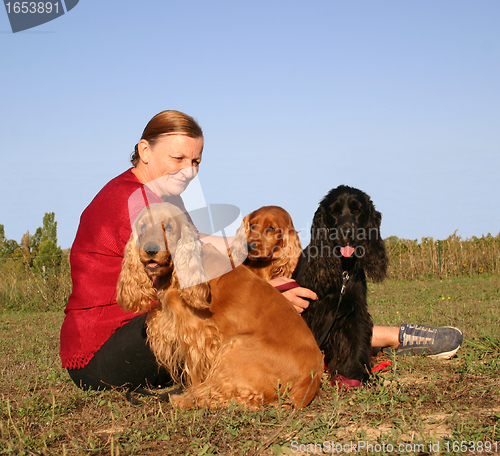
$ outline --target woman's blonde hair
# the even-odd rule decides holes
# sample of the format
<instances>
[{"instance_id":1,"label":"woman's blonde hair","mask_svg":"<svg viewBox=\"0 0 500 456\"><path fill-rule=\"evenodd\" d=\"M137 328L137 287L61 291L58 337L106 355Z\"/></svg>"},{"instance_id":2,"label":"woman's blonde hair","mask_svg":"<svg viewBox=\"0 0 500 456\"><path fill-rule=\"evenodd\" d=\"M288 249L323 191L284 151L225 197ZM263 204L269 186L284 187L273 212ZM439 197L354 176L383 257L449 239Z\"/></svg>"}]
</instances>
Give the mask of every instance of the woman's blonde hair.
<instances>
[{"instance_id":1,"label":"woman's blonde hair","mask_svg":"<svg viewBox=\"0 0 500 456\"><path fill-rule=\"evenodd\" d=\"M201 128L195 120L190 116L181 112L173 110L168 110L160 112L149 121L144 130L141 138L147 141L152 147L162 135L169 134L182 134L194 138L203 137L203 133ZM134 166L138 164L140 159L138 149L138 144L136 144L134 152L131 156L131 161Z\"/></svg>"}]
</instances>

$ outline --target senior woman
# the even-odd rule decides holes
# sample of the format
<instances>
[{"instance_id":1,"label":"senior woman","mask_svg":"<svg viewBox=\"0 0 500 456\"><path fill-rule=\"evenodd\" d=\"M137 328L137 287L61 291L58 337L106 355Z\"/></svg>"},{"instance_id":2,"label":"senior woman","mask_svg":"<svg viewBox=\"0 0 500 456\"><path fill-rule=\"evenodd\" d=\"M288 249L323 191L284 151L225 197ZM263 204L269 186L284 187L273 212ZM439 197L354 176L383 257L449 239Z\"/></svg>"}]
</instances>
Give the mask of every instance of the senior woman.
<instances>
[{"instance_id":1,"label":"senior woman","mask_svg":"<svg viewBox=\"0 0 500 456\"><path fill-rule=\"evenodd\" d=\"M152 118L146 127L132 157L132 167L108 183L95 197L82 214L70 258L73 289L65 310L65 317L60 334L60 355L63 367L68 369L69 375L76 384L85 389L103 389L122 386L136 387L143 386L159 387L169 384L171 380L167 371L159 367L147 343L145 323L147 313L139 314L126 312L116 303L116 287L121 269L126 244L131 234L131 216L135 210L130 205L131 195L160 178L164 178L160 195L148 193L149 203L167 201L176 205L187 213L180 195L198 173L203 151L203 131L192 117L177 111L163 111ZM399 346L401 333L400 329L375 327L373 343L379 346ZM316 299L315 293L308 289L297 287L284 293L300 313L307 307L309 302L303 298ZM222 250L226 248L222 239L210 236L199 235ZM292 280L286 278L278 278L270 282L275 286ZM139 214L141 207L137 207L135 213Z\"/></svg>"}]
</instances>

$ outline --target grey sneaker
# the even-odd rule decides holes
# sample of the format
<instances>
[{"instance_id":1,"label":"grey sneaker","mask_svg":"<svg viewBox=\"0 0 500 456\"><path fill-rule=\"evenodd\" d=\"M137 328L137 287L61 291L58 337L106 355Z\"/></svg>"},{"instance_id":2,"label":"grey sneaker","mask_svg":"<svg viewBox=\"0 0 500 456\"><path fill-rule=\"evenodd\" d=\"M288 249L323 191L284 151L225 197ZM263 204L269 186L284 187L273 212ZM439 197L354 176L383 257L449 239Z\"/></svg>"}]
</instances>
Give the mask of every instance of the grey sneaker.
<instances>
[{"instance_id":1,"label":"grey sneaker","mask_svg":"<svg viewBox=\"0 0 500 456\"><path fill-rule=\"evenodd\" d=\"M462 332L458 329L453 327L432 327L413 324L402 324L400 328L399 339L400 344L397 349L389 348L384 348L382 351L386 354L394 353L398 356L403 355L409 356L418 355L426 355L431 358L444 359L448 359L456 354L462 344L463 338Z\"/></svg>"}]
</instances>

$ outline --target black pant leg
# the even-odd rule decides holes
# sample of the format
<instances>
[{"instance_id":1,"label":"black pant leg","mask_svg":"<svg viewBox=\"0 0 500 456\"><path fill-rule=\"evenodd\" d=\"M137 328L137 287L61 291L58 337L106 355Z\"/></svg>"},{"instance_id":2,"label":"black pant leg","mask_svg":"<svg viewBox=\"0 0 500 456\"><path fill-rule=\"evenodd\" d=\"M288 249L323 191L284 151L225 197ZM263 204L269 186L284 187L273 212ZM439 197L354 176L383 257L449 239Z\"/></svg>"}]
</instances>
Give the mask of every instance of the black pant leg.
<instances>
[{"instance_id":1,"label":"black pant leg","mask_svg":"<svg viewBox=\"0 0 500 456\"><path fill-rule=\"evenodd\" d=\"M78 369L68 369L69 374L75 384L83 389L93 389L98 390L109 389L113 387L164 387L172 384L172 380L165 368L159 366L147 342L145 321L148 314L141 314L130 321L114 333L98 351L92 359L85 367Z\"/></svg>"}]
</instances>

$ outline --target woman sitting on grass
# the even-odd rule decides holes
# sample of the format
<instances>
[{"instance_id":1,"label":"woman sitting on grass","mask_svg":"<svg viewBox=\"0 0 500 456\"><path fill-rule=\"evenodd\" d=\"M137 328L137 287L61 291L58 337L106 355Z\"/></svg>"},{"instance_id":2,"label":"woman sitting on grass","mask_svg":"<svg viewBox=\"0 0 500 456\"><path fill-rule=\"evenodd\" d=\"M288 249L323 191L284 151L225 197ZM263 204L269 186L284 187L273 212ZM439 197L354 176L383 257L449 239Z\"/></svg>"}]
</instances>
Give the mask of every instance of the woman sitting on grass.
<instances>
[{"instance_id":1,"label":"woman sitting on grass","mask_svg":"<svg viewBox=\"0 0 500 456\"><path fill-rule=\"evenodd\" d=\"M63 366L77 385L85 389L104 389L123 386L135 388L140 386L161 387L171 382L168 372L159 367L147 343L145 322L147 313L139 314L126 312L116 303L116 287L121 269L125 246L131 235L131 221L129 211L129 199L132 194L154 180L168 175L168 184L160 196L153 195L150 202L168 201L186 211L180 195L198 172L203 151L203 133L196 120L178 111L163 111L154 117L147 125L132 157L132 167L108 183L97 195L82 214L70 258L73 289L65 310L65 315L60 338L60 354ZM423 353L436 357L450 357L459 349L462 339L461 331L453 328L436 328L414 325L403 325L399 327L374 327L372 345L378 347L393 347L398 355ZM307 299L317 299L315 292L298 286L283 293L300 313L308 307ZM291 280L283 278L272 279L271 284L277 286ZM221 242L211 237L210 242L222 246Z\"/></svg>"}]
</instances>

